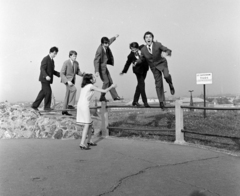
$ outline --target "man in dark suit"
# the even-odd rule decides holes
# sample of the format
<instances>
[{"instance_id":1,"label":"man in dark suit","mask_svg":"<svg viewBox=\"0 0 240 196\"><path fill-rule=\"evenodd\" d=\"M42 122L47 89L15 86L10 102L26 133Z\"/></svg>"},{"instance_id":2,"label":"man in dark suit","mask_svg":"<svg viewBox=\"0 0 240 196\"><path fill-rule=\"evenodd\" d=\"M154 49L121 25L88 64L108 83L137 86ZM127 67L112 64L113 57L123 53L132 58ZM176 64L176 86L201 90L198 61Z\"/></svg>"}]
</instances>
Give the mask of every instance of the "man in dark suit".
<instances>
[{"instance_id":1,"label":"man in dark suit","mask_svg":"<svg viewBox=\"0 0 240 196\"><path fill-rule=\"evenodd\" d=\"M66 86L66 91L65 98L63 104L63 109L75 109L74 105L75 105L76 94L77 90L75 86L76 75L82 76L85 74L81 72L79 68L79 64L76 60L77 56L77 52L75 51L70 51L69 54L69 59L64 62L60 73L61 78L61 82L65 84ZM67 115L72 116L67 111L63 111L62 114L63 115Z\"/></svg>"},{"instance_id":2,"label":"man in dark suit","mask_svg":"<svg viewBox=\"0 0 240 196\"><path fill-rule=\"evenodd\" d=\"M53 57L54 59L58 52L58 48L56 47L52 47L49 52L49 53L50 54L43 58L43 59L41 63L39 81L41 82L42 88L38 95L36 99L33 103L31 107L35 110L38 110L38 108L44 98L44 110L47 111L51 111L52 109L51 107L50 109L52 92L50 84L52 84L53 80L53 75L60 77L60 73L54 70L55 67Z\"/></svg>"},{"instance_id":3,"label":"man in dark suit","mask_svg":"<svg viewBox=\"0 0 240 196\"><path fill-rule=\"evenodd\" d=\"M110 39L109 39L106 37L102 37L101 40L101 44L98 48L94 59L94 64L96 76L97 78L100 74L100 77L103 82L102 90L110 87L113 83L111 76L107 68L107 65L114 65L114 59L110 48L109 47L116 39L118 36L117 34L116 36ZM112 88L110 91L111 97L112 95L113 100L121 100L121 98L119 97L117 92L115 88ZM108 101L105 97L105 93L101 93L100 100L98 101Z\"/></svg>"},{"instance_id":4,"label":"man in dark suit","mask_svg":"<svg viewBox=\"0 0 240 196\"><path fill-rule=\"evenodd\" d=\"M154 76L155 80L156 90L158 98L160 103L160 107L163 109L164 108L164 104L165 98L163 85L162 76L162 72L166 81L169 85L171 94L173 95L175 94L175 90L173 85L171 76L169 73L167 61L162 55L162 52L166 52L167 56L171 56L172 51L158 42L154 42L153 39L154 39L154 35L150 32L146 32L143 37L146 43L146 44L141 50L141 54L142 54L140 59L137 63L142 62L140 61L146 60Z\"/></svg>"},{"instance_id":5,"label":"man in dark suit","mask_svg":"<svg viewBox=\"0 0 240 196\"><path fill-rule=\"evenodd\" d=\"M149 70L148 65L146 61L144 61L136 65L135 64L138 58L139 60L140 56L140 50L144 45L139 46L137 42L134 42L130 44L130 49L131 51L129 55L128 54L128 58L123 70L120 74L121 75L126 74L131 64L133 64L133 73L136 75L138 83L136 88L132 105L137 107L141 106L138 102L140 96L141 94L142 100L143 102L145 107L151 107L148 105L147 98L145 91L145 79L147 74L148 68Z\"/></svg>"}]
</instances>

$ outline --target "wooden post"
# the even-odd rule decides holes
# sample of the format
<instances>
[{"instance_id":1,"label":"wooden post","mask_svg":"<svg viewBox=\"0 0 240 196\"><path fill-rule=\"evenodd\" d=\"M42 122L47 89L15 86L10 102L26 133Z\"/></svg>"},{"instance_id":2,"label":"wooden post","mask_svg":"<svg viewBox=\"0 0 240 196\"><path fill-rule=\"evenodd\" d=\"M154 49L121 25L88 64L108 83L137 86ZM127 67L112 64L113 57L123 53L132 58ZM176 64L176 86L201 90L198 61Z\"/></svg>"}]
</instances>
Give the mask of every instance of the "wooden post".
<instances>
[{"instance_id":1,"label":"wooden post","mask_svg":"<svg viewBox=\"0 0 240 196\"><path fill-rule=\"evenodd\" d=\"M105 101L101 102L101 126L102 136L104 137L108 137L109 135L109 131L107 127L108 127L108 111L106 105L107 107L107 102L103 102Z\"/></svg>"},{"instance_id":2,"label":"wooden post","mask_svg":"<svg viewBox=\"0 0 240 196\"><path fill-rule=\"evenodd\" d=\"M175 142L173 143L180 144L184 144L185 142L184 137L184 133L182 131L184 126L183 123L183 109L181 108L182 102L180 100L176 100L175 103L175 121L176 125L175 130L176 128L175 133Z\"/></svg>"},{"instance_id":3,"label":"wooden post","mask_svg":"<svg viewBox=\"0 0 240 196\"><path fill-rule=\"evenodd\" d=\"M98 116L97 109L98 108L94 109L93 110L93 116ZM96 96L95 99L95 107L97 107L98 106L97 101L98 103Z\"/></svg>"}]
</instances>

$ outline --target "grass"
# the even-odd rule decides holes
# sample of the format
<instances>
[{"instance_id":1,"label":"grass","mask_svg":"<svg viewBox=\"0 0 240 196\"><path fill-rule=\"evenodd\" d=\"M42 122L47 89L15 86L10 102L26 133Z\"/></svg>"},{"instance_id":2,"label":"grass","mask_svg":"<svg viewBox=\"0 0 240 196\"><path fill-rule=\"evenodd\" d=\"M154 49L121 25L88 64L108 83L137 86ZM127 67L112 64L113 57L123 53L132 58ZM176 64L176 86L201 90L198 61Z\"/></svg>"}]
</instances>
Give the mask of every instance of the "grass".
<instances>
[{"instance_id":1,"label":"grass","mask_svg":"<svg viewBox=\"0 0 240 196\"><path fill-rule=\"evenodd\" d=\"M152 139L174 142L175 138L173 129L175 129L175 116L174 112L165 111L163 112L158 109L143 109L141 110L136 110L114 111L113 110L109 112L109 127L119 127L124 128L124 130L117 128L110 128L110 135L120 137L134 137ZM191 131L197 133L202 133L226 136L232 137L236 137L240 138L240 113L236 111L229 111L207 112L207 117L203 119L203 111L196 112L192 112L188 111L184 113L184 130ZM185 140L190 143L198 144L220 148L221 148L233 151L240 151L240 139L234 139L224 138L194 134L189 133L185 133Z\"/></svg>"}]
</instances>

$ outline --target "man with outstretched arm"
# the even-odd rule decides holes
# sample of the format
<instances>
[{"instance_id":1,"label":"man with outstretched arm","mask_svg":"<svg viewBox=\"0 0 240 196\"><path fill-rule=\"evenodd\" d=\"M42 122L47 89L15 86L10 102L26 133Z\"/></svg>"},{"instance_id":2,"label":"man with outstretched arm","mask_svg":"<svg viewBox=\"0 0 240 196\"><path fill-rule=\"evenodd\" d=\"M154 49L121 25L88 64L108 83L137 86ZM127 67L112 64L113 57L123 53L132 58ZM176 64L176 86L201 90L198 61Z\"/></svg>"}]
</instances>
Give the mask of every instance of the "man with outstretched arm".
<instances>
[{"instance_id":1,"label":"man with outstretched arm","mask_svg":"<svg viewBox=\"0 0 240 196\"><path fill-rule=\"evenodd\" d=\"M121 75L126 74L131 64L133 65L133 73L136 75L137 79L137 84L132 104L133 106L137 106L137 107L141 106L138 102L141 94L142 100L143 102L145 107L150 107L148 103L146 94L145 89L145 79L147 74L148 68L149 70L148 65L146 61L144 61L135 65L136 60L140 58L140 50L144 45L139 46L137 42L132 42L129 47L131 51L127 58L126 64L125 64L124 68L120 74Z\"/></svg>"},{"instance_id":2,"label":"man with outstretched arm","mask_svg":"<svg viewBox=\"0 0 240 196\"><path fill-rule=\"evenodd\" d=\"M96 52L94 60L94 65L96 77L100 76L100 77L103 82L102 90L103 89L105 89L109 87L113 84L113 80L112 79L109 71L108 70L107 65L111 65L114 66L114 58L112 54L111 50L109 47L116 39L119 35L116 35L116 36L110 39L109 39L106 37L102 37L101 39L101 43ZM114 101L121 100L115 88L110 89L110 93ZM103 101L107 102L108 101L105 97L105 93L101 93L101 95L99 101Z\"/></svg>"},{"instance_id":3,"label":"man with outstretched arm","mask_svg":"<svg viewBox=\"0 0 240 196\"><path fill-rule=\"evenodd\" d=\"M162 52L164 52L169 56L171 56L172 51L158 42L153 41L154 37L153 33L152 33L148 31L144 35L144 40L146 44L141 50L141 58L136 62L139 63L143 60L146 60L153 74L155 81L157 95L160 103L160 107L164 110L164 104L165 98L163 85L162 76L162 72L164 76L164 77L166 81L169 85L171 94L173 95L175 94L175 90L172 81L171 75L169 74L168 65L166 58L162 57Z\"/></svg>"}]
</instances>

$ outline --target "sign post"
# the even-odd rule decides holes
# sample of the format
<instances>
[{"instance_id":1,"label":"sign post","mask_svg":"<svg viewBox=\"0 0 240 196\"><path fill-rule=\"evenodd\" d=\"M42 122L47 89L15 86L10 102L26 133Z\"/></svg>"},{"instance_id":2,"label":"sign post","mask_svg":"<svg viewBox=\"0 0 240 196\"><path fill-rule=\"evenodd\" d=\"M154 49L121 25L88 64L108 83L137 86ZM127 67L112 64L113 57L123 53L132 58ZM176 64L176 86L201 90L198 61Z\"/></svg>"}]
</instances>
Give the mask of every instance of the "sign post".
<instances>
[{"instance_id":1,"label":"sign post","mask_svg":"<svg viewBox=\"0 0 240 196\"><path fill-rule=\"evenodd\" d=\"M206 107L206 86L204 85L208 84L212 84L212 73L197 73L196 76L196 80L197 84L203 84L204 101L204 107ZM204 109L204 118L206 118L206 109Z\"/></svg>"}]
</instances>

